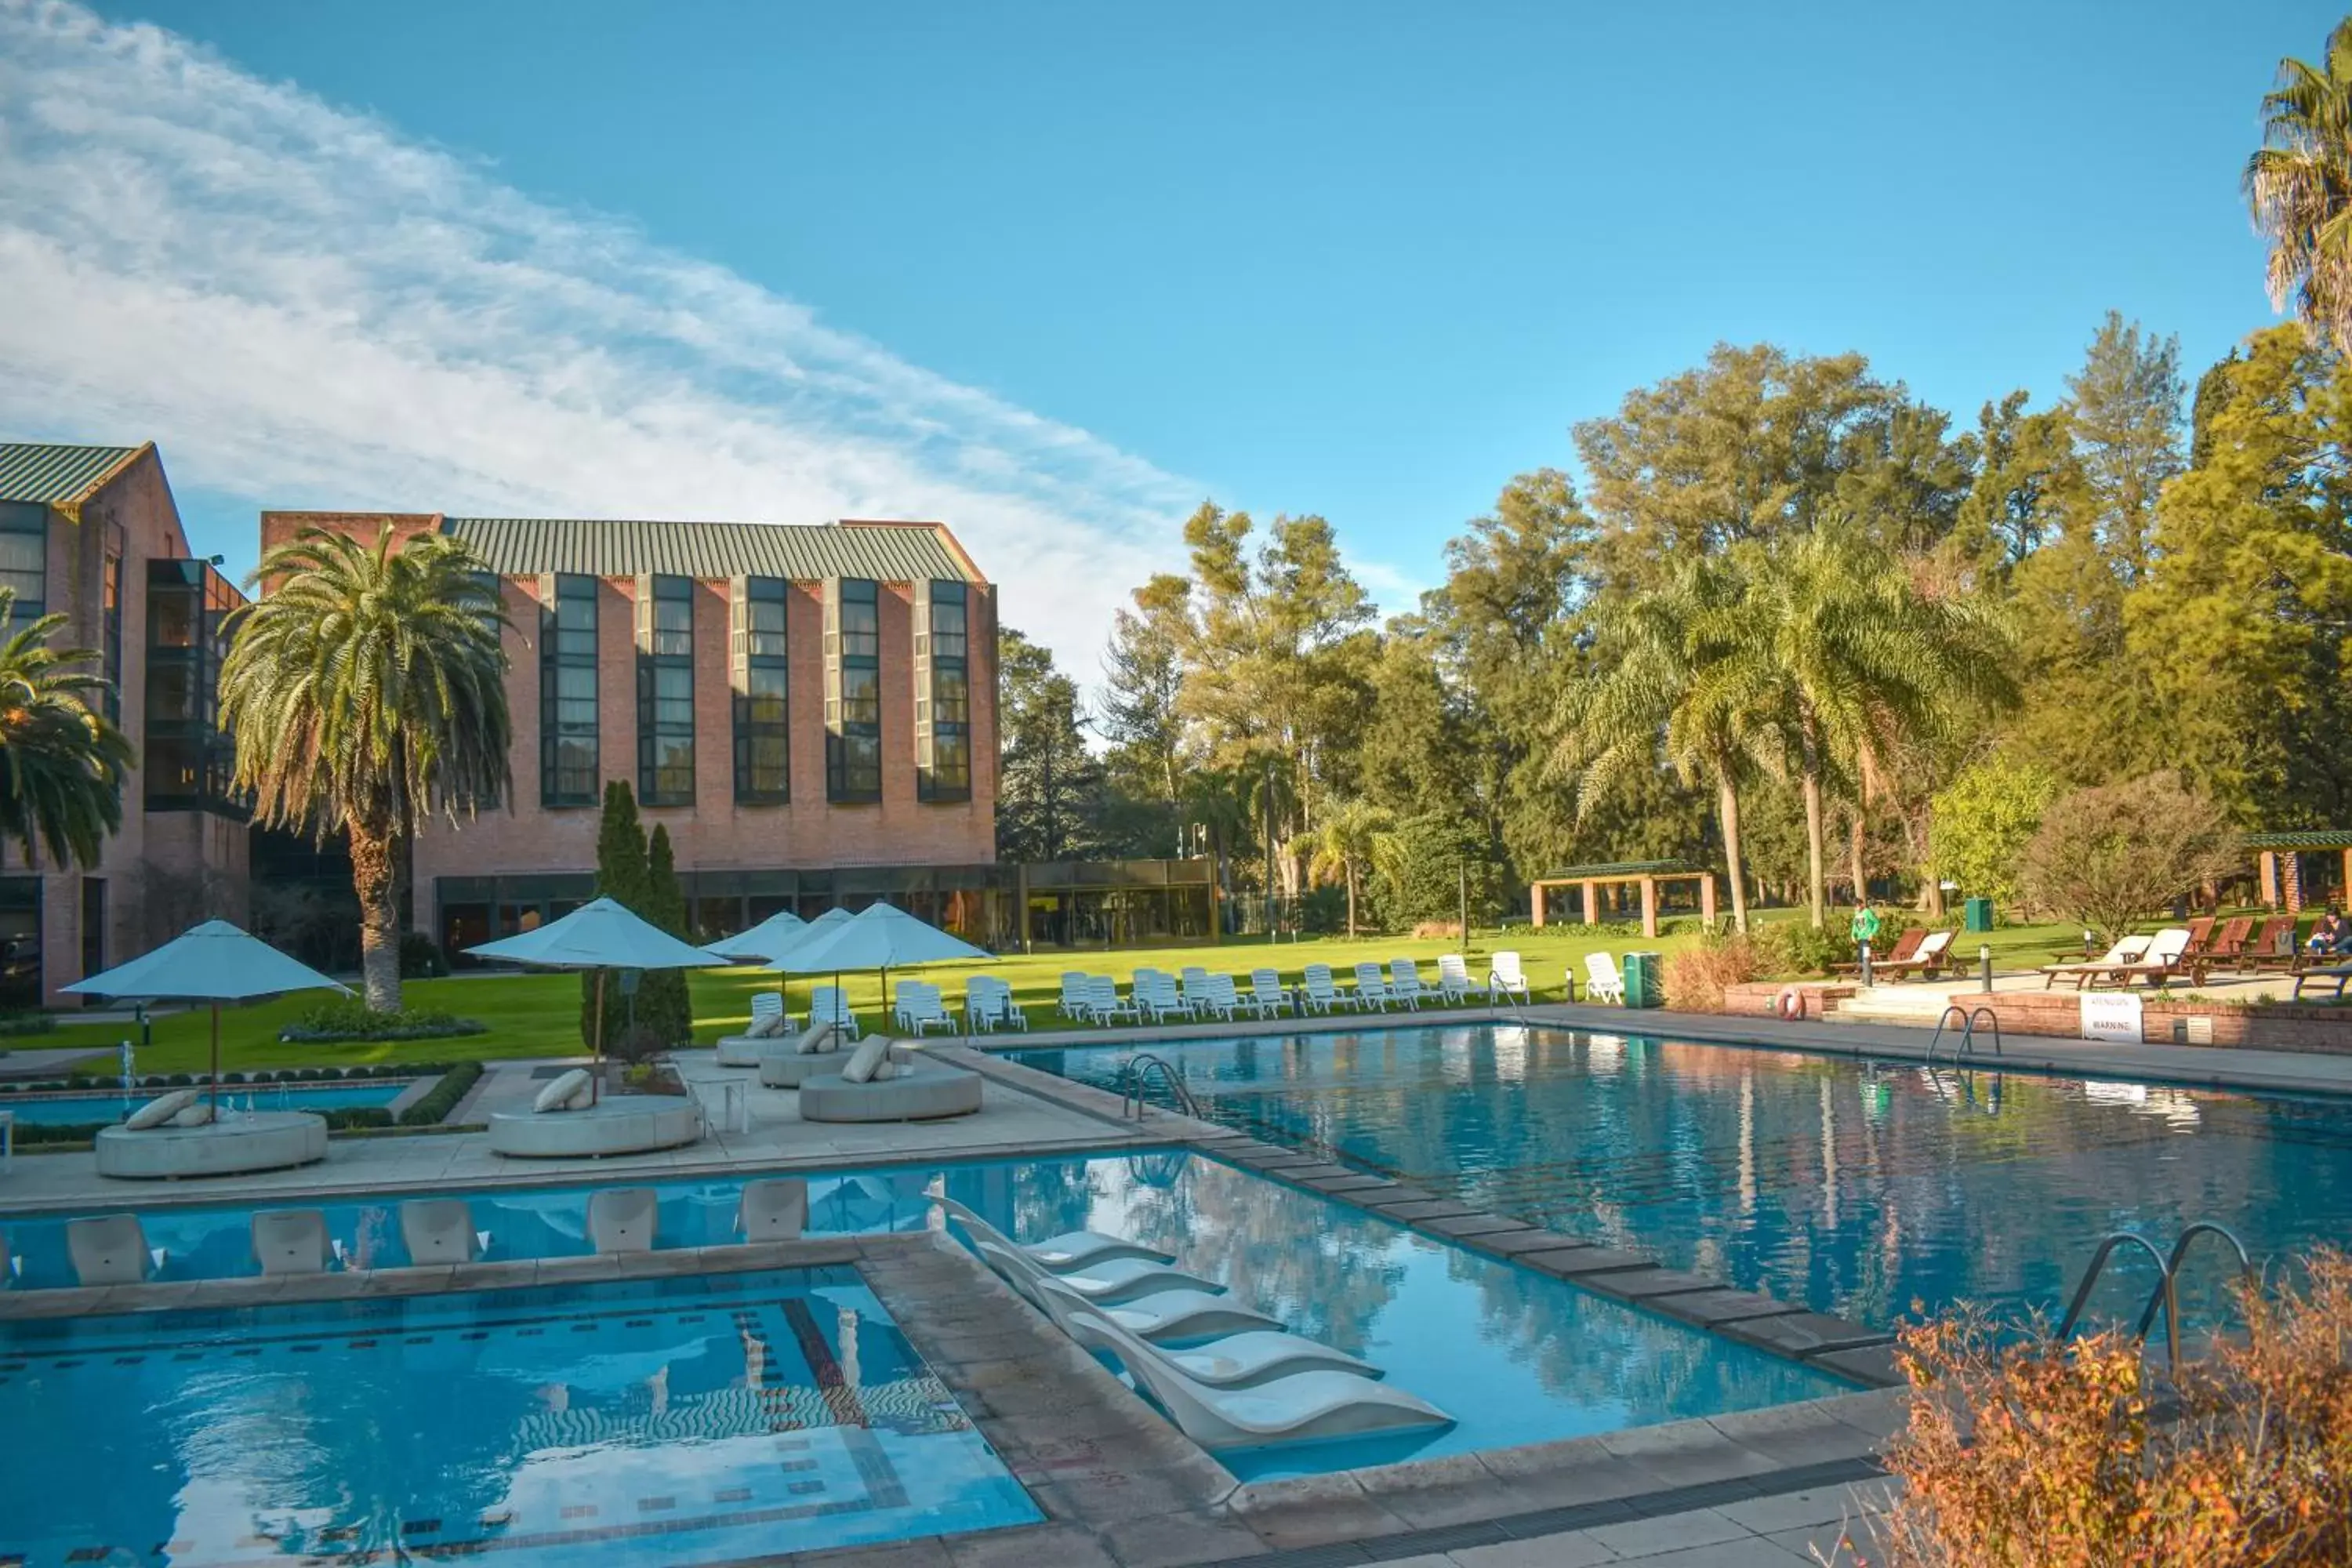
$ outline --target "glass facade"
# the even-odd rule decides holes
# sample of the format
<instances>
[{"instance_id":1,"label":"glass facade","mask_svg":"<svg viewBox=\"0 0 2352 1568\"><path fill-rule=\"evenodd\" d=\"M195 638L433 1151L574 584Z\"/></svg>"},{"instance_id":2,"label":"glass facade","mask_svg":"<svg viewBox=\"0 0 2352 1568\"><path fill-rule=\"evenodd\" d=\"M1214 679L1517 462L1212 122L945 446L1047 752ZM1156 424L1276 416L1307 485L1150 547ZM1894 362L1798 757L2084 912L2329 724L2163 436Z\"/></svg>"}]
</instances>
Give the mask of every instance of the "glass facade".
<instances>
[{"instance_id":1,"label":"glass facade","mask_svg":"<svg viewBox=\"0 0 2352 1568\"><path fill-rule=\"evenodd\" d=\"M969 588L961 582L934 581L922 584L916 605L916 746L919 799L929 802L969 801L971 788L969 658Z\"/></svg>"},{"instance_id":2,"label":"glass facade","mask_svg":"<svg viewBox=\"0 0 2352 1568\"><path fill-rule=\"evenodd\" d=\"M32 876L0 876L0 1011L26 1011L38 1008L42 1004L41 879Z\"/></svg>"},{"instance_id":3,"label":"glass facade","mask_svg":"<svg viewBox=\"0 0 2352 1568\"><path fill-rule=\"evenodd\" d=\"M14 589L16 597L6 630L14 632L39 618L46 611L46 584L47 508L37 503L0 502L0 587Z\"/></svg>"},{"instance_id":4,"label":"glass facade","mask_svg":"<svg viewBox=\"0 0 2352 1568\"><path fill-rule=\"evenodd\" d=\"M597 647L598 579L588 574L556 574L541 618L541 805L549 808L598 805L599 747Z\"/></svg>"},{"instance_id":5,"label":"glass facade","mask_svg":"<svg viewBox=\"0 0 2352 1568\"><path fill-rule=\"evenodd\" d=\"M638 579L638 797L643 805L692 805L695 793L695 745L693 652L693 580L685 576L654 575Z\"/></svg>"},{"instance_id":6,"label":"glass facade","mask_svg":"<svg viewBox=\"0 0 2352 1568\"><path fill-rule=\"evenodd\" d=\"M824 640L826 687L825 714L828 800L839 804L878 802L882 791L878 584L871 580L834 579L826 584Z\"/></svg>"},{"instance_id":7,"label":"glass facade","mask_svg":"<svg viewBox=\"0 0 2352 1568\"><path fill-rule=\"evenodd\" d=\"M781 578L752 577L736 580L733 585L730 648L733 676L734 797L739 804L783 804L790 800L789 730L788 584Z\"/></svg>"},{"instance_id":8,"label":"glass facade","mask_svg":"<svg viewBox=\"0 0 2352 1568\"><path fill-rule=\"evenodd\" d=\"M218 670L227 646L222 631L227 616L244 601L232 584L205 562L190 560L152 560L148 563L148 629L144 731L140 766L145 807L150 810L205 810L226 816L244 815L233 791L234 743L218 723Z\"/></svg>"}]
</instances>

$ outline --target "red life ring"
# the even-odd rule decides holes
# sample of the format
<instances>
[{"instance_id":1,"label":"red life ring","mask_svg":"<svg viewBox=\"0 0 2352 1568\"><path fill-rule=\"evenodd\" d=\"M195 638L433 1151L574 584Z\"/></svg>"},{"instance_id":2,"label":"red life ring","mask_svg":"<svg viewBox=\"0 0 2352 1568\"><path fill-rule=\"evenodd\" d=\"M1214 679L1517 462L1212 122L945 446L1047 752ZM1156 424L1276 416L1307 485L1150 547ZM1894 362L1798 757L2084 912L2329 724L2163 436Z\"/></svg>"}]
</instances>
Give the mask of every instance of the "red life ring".
<instances>
[{"instance_id":1,"label":"red life ring","mask_svg":"<svg viewBox=\"0 0 2352 1568\"><path fill-rule=\"evenodd\" d=\"M1805 1000L1803 993L1794 986L1786 986L1780 994L1778 1002L1779 1014L1784 1020L1801 1020L1805 1015Z\"/></svg>"}]
</instances>

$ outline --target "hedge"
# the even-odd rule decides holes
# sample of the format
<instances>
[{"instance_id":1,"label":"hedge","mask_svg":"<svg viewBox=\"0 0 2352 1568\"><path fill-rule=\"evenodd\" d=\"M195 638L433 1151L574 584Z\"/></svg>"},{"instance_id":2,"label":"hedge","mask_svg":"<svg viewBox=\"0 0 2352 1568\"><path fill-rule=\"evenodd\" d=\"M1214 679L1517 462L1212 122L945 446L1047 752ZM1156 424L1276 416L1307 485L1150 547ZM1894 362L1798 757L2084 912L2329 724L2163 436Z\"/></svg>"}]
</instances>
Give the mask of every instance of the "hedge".
<instances>
[{"instance_id":1,"label":"hedge","mask_svg":"<svg viewBox=\"0 0 2352 1568\"><path fill-rule=\"evenodd\" d=\"M441 1123L484 1073L484 1068L478 1060L469 1060L458 1064L444 1073L433 1089L401 1113L398 1118L399 1124L410 1128Z\"/></svg>"}]
</instances>

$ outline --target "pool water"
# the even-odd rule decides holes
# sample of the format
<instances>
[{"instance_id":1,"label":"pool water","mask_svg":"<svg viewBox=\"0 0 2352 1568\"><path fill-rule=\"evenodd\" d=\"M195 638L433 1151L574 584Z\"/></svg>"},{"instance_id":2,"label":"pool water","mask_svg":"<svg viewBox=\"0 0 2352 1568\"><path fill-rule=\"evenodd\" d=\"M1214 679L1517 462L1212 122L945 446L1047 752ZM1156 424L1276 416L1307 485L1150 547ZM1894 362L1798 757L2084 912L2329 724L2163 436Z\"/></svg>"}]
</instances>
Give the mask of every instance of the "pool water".
<instances>
[{"instance_id":1,"label":"pool water","mask_svg":"<svg viewBox=\"0 0 2352 1568\"><path fill-rule=\"evenodd\" d=\"M224 1117L243 1109L313 1110L390 1106L410 1087L407 1081L377 1081L367 1083L225 1085L220 1095ZM118 1092L58 1095L0 1095L0 1110L12 1111L20 1125L86 1125L119 1122L132 1110L170 1090L142 1089L127 1096Z\"/></svg>"},{"instance_id":2,"label":"pool water","mask_svg":"<svg viewBox=\"0 0 2352 1568\"><path fill-rule=\"evenodd\" d=\"M37 1568L93 1563L197 1567L300 1559L334 1564L475 1553L521 1568L657 1564L745 1558L1037 1521L1034 1506L853 1271L819 1269L0 1326L0 1429L16 1435L0 1472L0 1559Z\"/></svg>"},{"instance_id":3,"label":"pool water","mask_svg":"<svg viewBox=\"0 0 2352 1568\"><path fill-rule=\"evenodd\" d=\"M2103 1235L2121 1228L2144 1232L2163 1247L2190 1220L2216 1218L2241 1236L2256 1259L2352 1241L2352 1101L2268 1097L2018 1073L1957 1074L1785 1050L1695 1044L1503 1025L1154 1043L1215 1120L1585 1238L1649 1250L1668 1264L1878 1325L1967 1300L2006 1310L2062 1308ZM1013 1052L1014 1060L1109 1087L1126 1053L1113 1047ZM2119 1253L2095 1304L2109 1316L2136 1316L2155 1279L2151 1263ZM2223 1310L2219 1248L2189 1266L2183 1315Z\"/></svg>"}]
</instances>

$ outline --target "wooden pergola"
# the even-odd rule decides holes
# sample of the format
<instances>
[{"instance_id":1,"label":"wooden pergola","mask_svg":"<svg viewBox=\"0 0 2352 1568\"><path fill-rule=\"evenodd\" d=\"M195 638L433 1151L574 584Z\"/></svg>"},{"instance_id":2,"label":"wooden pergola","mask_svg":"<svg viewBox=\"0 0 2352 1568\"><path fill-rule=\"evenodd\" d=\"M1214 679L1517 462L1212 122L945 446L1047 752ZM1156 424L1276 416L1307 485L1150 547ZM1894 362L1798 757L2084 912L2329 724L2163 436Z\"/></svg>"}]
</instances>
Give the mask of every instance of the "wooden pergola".
<instances>
[{"instance_id":1,"label":"wooden pergola","mask_svg":"<svg viewBox=\"0 0 2352 1568\"><path fill-rule=\"evenodd\" d=\"M1717 901L1715 874L1675 861L1613 863L1564 868L1530 882L1530 901L1533 924L1540 929L1546 922L1546 895L1549 889L1581 886L1584 922L1596 925L1601 919L1601 889L1638 888L1643 935L1652 940L1658 936L1658 892L1661 885L1686 881L1696 882L1702 920L1711 924L1716 918Z\"/></svg>"},{"instance_id":2,"label":"wooden pergola","mask_svg":"<svg viewBox=\"0 0 2352 1568\"><path fill-rule=\"evenodd\" d=\"M2249 835L2244 840L2245 847L2257 851L2262 900L2266 907L2298 914L2305 905L2300 858L2306 853L2339 853L2342 858L2346 895L2352 896L2352 828L2267 833Z\"/></svg>"}]
</instances>

